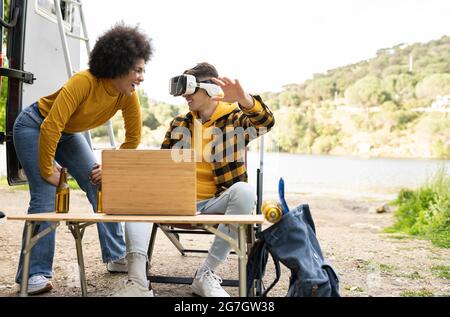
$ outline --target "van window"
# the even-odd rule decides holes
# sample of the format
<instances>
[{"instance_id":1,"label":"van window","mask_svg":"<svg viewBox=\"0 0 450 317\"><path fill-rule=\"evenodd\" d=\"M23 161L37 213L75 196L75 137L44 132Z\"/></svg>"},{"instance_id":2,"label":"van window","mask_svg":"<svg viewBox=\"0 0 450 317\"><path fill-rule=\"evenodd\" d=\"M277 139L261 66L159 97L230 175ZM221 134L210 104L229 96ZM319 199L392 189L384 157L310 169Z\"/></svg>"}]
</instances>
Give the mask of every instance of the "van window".
<instances>
[{"instance_id":1,"label":"van window","mask_svg":"<svg viewBox=\"0 0 450 317\"><path fill-rule=\"evenodd\" d=\"M56 12L54 2L53 0L36 0L36 8L37 12L44 16L45 16L56 22ZM70 24L70 8L72 5L67 3L66 1L61 0L60 3L61 10L62 16L64 21Z\"/></svg>"}]
</instances>

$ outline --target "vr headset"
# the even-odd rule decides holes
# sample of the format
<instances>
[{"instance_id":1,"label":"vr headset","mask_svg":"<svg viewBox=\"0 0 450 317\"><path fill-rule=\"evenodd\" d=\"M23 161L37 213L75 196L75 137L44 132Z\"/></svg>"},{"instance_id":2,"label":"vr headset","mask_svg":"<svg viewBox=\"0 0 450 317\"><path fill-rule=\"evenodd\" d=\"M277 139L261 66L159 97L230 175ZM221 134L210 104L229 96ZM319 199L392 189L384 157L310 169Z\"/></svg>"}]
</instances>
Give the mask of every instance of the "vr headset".
<instances>
[{"instance_id":1,"label":"vr headset","mask_svg":"<svg viewBox=\"0 0 450 317\"><path fill-rule=\"evenodd\" d=\"M218 85L214 84L211 80L207 80L199 82L197 82L196 77L192 75L185 74L183 75L174 77L170 79L169 86L169 93L174 96L180 96L189 95L193 94L200 88L204 89L210 97L217 96L223 97L224 93L222 89Z\"/></svg>"}]
</instances>

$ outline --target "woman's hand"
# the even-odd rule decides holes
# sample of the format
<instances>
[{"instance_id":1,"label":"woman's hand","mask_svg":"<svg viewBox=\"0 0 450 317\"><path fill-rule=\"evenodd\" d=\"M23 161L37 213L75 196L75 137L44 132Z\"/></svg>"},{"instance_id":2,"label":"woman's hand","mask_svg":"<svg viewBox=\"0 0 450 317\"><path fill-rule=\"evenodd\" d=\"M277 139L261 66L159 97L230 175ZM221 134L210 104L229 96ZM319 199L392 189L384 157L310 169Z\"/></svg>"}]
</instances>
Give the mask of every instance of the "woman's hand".
<instances>
[{"instance_id":1,"label":"woman's hand","mask_svg":"<svg viewBox=\"0 0 450 317\"><path fill-rule=\"evenodd\" d=\"M221 77L217 78L210 78L214 83L221 87L224 93L224 97L212 97L212 99L218 101L222 101L231 103L238 102L242 108L250 109L254 106L253 99L250 94L246 93L242 87L237 79L233 80L226 77Z\"/></svg>"},{"instance_id":2,"label":"woman's hand","mask_svg":"<svg viewBox=\"0 0 450 317\"><path fill-rule=\"evenodd\" d=\"M61 167L59 164L55 163L53 167L53 174L45 179L47 182L55 186L58 186L61 172Z\"/></svg>"},{"instance_id":3,"label":"woman's hand","mask_svg":"<svg viewBox=\"0 0 450 317\"><path fill-rule=\"evenodd\" d=\"M101 165L99 164L95 164L91 173L90 179L91 183L95 185L99 185L101 183L102 177L102 172Z\"/></svg>"}]
</instances>

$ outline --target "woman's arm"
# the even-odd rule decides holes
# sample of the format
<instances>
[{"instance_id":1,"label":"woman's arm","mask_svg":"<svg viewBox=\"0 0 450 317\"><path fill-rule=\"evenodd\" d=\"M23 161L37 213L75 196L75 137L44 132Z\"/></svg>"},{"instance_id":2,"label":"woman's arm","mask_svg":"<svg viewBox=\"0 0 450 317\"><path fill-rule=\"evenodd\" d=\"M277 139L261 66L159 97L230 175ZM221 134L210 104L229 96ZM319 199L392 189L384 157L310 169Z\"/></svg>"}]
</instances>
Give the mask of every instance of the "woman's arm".
<instances>
[{"instance_id":1,"label":"woman's arm","mask_svg":"<svg viewBox=\"0 0 450 317\"><path fill-rule=\"evenodd\" d=\"M124 143L119 147L122 149L135 149L140 144L141 140L142 119L140 103L136 91L129 97L125 101L126 105L122 108L122 112L124 120L125 130L125 139Z\"/></svg>"},{"instance_id":2,"label":"woman's arm","mask_svg":"<svg viewBox=\"0 0 450 317\"><path fill-rule=\"evenodd\" d=\"M70 118L77 108L85 99L89 92L90 86L89 82L85 77L74 75L60 90L47 116L40 127L39 150L39 164L41 176L51 183L54 183L54 179L56 176L53 167L53 163L58 142L59 142L62 132Z\"/></svg>"}]
</instances>

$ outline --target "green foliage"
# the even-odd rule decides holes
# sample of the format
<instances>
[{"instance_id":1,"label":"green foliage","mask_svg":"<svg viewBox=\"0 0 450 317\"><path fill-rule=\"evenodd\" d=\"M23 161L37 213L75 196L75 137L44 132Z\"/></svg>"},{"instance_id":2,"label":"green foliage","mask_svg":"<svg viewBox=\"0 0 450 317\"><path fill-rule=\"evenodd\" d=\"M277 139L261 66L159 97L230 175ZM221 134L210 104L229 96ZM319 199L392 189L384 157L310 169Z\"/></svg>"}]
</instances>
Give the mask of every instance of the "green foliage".
<instances>
[{"instance_id":1,"label":"green foliage","mask_svg":"<svg viewBox=\"0 0 450 317\"><path fill-rule=\"evenodd\" d=\"M396 111L392 114L392 118L394 119L396 127L399 129L404 129L408 123L412 122L414 120L420 116L415 112L408 111L404 110L398 110L400 111Z\"/></svg>"},{"instance_id":2,"label":"green foliage","mask_svg":"<svg viewBox=\"0 0 450 317\"><path fill-rule=\"evenodd\" d=\"M291 106L299 106L301 102L300 97L294 92L288 91L284 91L278 95L278 103L281 107L286 106L290 107Z\"/></svg>"},{"instance_id":3,"label":"green foliage","mask_svg":"<svg viewBox=\"0 0 450 317\"><path fill-rule=\"evenodd\" d=\"M312 147L312 153L317 154L329 154L331 150L339 144L339 138L338 136L328 135L322 135L315 139L314 143Z\"/></svg>"},{"instance_id":4,"label":"green foliage","mask_svg":"<svg viewBox=\"0 0 450 317\"><path fill-rule=\"evenodd\" d=\"M398 110L398 106L392 101L387 101L383 103L381 107L383 112L388 113L392 113Z\"/></svg>"},{"instance_id":5,"label":"green foliage","mask_svg":"<svg viewBox=\"0 0 450 317\"><path fill-rule=\"evenodd\" d=\"M336 90L336 82L331 78L320 78L309 83L305 90L306 97L316 102L320 101L334 98Z\"/></svg>"},{"instance_id":6,"label":"green foliage","mask_svg":"<svg viewBox=\"0 0 450 317\"><path fill-rule=\"evenodd\" d=\"M0 106L0 131L5 132L6 130L6 102L7 96L8 78L6 77L2 77L1 82Z\"/></svg>"},{"instance_id":7,"label":"green foliage","mask_svg":"<svg viewBox=\"0 0 450 317\"><path fill-rule=\"evenodd\" d=\"M414 98L414 89L417 83L415 77L408 73L397 74L388 76L384 78L384 82L386 91L394 101L398 103L402 103L407 100Z\"/></svg>"},{"instance_id":8,"label":"green foliage","mask_svg":"<svg viewBox=\"0 0 450 317\"><path fill-rule=\"evenodd\" d=\"M76 181L72 178L69 178L68 183L70 189L76 190L80 190L80 188ZM29 185L18 185L20 186L8 187L12 190L29 190ZM1 179L0 177L0 186L9 186L8 183L7 179L6 177L2 177Z\"/></svg>"},{"instance_id":9,"label":"green foliage","mask_svg":"<svg viewBox=\"0 0 450 317\"><path fill-rule=\"evenodd\" d=\"M450 279L450 266L442 265L438 266L434 266L430 269L433 273L434 274L440 278L446 279Z\"/></svg>"},{"instance_id":10,"label":"green foliage","mask_svg":"<svg viewBox=\"0 0 450 317\"><path fill-rule=\"evenodd\" d=\"M433 74L426 77L417 85L416 90L416 94L418 98L434 98L438 96L450 95L450 73L444 74L439 73L437 74Z\"/></svg>"},{"instance_id":11,"label":"green foliage","mask_svg":"<svg viewBox=\"0 0 450 317\"><path fill-rule=\"evenodd\" d=\"M80 188L78 184L74 179L70 178L68 181L69 188L73 190L80 190Z\"/></svg>"},{"instance_id":12,"label":"green foliage","mask_svg":"<svg viewBox=\"0 0 450 317\"><path fill-rule=\"evenodd\" d=\"M433 99L409 99L403 102L402 105L404 109L408 110L412 110L414 109L427 107L431 104L432 100Z\"/></svg>"},{"instance_id":13,"label":"green foliage","mask_svg":"<svg viewBox=\"0 0 450 317\"><path fill-rule=\"evenodd\" d=\"M444 35L441 39L427 43L417 43L409 46L399 45L379 50L376 57L370 60L364 61L330 70L325 74L315 74L313 78L303 83L286 85L281 93L270 95L271 105L276 108L296 104L299 100L301 105L307 99L318 105L320 101L333 99L336 95L342 97L349 88L360 83L347 92L354 102L366 105L378 105L385 101L392 99L401 107L406 103L417 99L415 95L417 83L432 75L441 74L450 74L450 37ZM429 94L427 91L432 88L427 85L427 80L424 88L420 88L421 98L432 95L429 99L435 97L434 93ZM442 82L443 78L438 78L434 89L440 92L445 91L446 84ZM409 66L410 58L412 58L412 73ZM277 98L283 100L281 104ZM298 96L297 102L294 95ZM425 90L423 95L421 89Z\"/></svg>"},{"instance_id":14,"label":"green foliage","mask_svg":"<svg viewBox=\"0 0 450 317\"><path fill-rule=\"evenodd\" d=\"M433 297L434 295L432 291L425 289L421 289L423 290L415 291L405 291L401 293L400 294L401 297Z\"/></svg>"},{"instance_id":15,"label":"green foliage","mask_svg":"<svg viewBox=\"0 0 450 317\"><path fill-rule=\"evenodd\" d=\"M157 119L154 113L151 112L147 109L146 108L144 112L143 110L143 126L147 127L152 130L154 130L158 128L161 124L160 123Z\"/></svg>"},{"instance_id":16,"label":"green foliage","mask_svg":"<svg viewBox=\"0 0 450 317\"><path fill-rule=\"evenodd\" d=\"M395 213L396 223L390 228L394 231L415 235L429 239L436 245L448 248L450 247L450 176L445 169L440 169L430 182L416 190L412 190L402 189L393 204L399 207Z\"/></svg>"},{"instance_id":17,"label":"green foliage","mask_svg":"<svg viewBox=\"0 0 450 317\"><path fill-rule=\"evenodd\" d=\"M27 185L17 185L19 186L9 187L10 190L24 190L28 191L29 190L29 186ZM1 177L0 180L0 186L9 186L8 182L7 177Z\"/></svg>"},{"instance_id":18,"label":"green foliage","mask_svg":"<svg viewBox=\"0 0 450 317\"><path fill-rule=\"evenodd\" d=\"M141 106L143 128L142 133L142 144L159 147L163 139L164 134L158 130L167 130L170 122L174 117L180 113L181 107L153 101L148 98L144 91L139 89L138 94ZM122 113L118 112L112 119L113 130L117 143L120 144L124 139L124 125ZM106 126L102 126L95 129L91 130L91 136L97 139L96 142L108 142L108 132ZM155 140L154 134L162 138ZM155 131L155 133L151 133L150 131Z\"/></svg>"},{"instance_id":19,"label":"green foliage","mask_svg":"<svg viewBox=\"0 0 450 317\"><path fill-rule=\"evenodd\" d=\"M0 102L0 132L6 132L6 100L7 96L8 78L3 76L0 80L1 85ZM4 20L9 22L9 0L4 0ZM4 47L7 41L7 35L6 37L7 32L2 32L2 37L1 44L3 47L2 51L4 55L6 51ZM3 67L7 67L5 58Z\"/></svg>"},{"instance_id":20,"label":"green foliage","mask_svg":"<svg viewBox=\"0 0 450 317\"><path fill-rule=\"evenodd\" d=\"M413 280L417 280L422 279L424 278L418 273L420 272L415 271L414 272L407 274L401 274L398 276L403 277Z\"/></svg>"},{"instance_id":21,"label":"green foliage","mask_svg":"<svg viewBox=\"0 0 450 317\"><path fill-rule=\"evenodd\" d=\"M350 100L351 102L367 106L375 106L380 104L387 100L388 100L388 95L383 86L383 82L378 78L374 76L366 76L358 81L347 89L345 93L346 98Z\"/></svg>"},{"instance_id":22,"label":"green foliage","mask_svg":"<svg viewBox=\"0 0 450 317\"><path fill-rule=\"evenodd\" d=\"M449 146L450 124L446 115L442 113L417 112L422 108L429 108L436 96L448 94L448 79L450 75L450 36L444 36L438 40L410 45L399 45L379 50L375 58L329 70L322 74L316 74L310 79L302 83L285 85L280 93L262 93L263 100L275 111L277 124L271 138L278 146L269 146L284 151L305 153L336 154L359 154L358 145L363 140L370 140L370 154L393 156L414 156L449 158ZM331 133L322 127L333 125L337 128ZM415 141L415 151L406 144ZM282 127L277 126L282 123Z\"/></svg>"},{"instance_id":23,"label":"green foliage","mask_svg":"<svg viewBox=\"0 0 450 317\"><path fill-rule=\"evenodd\" d=\"M271 132L279 147L279 150L285 152L292 152L299 147L299 143L302 139L305 133L305 124L303 124L308 117L308 115L303 114L302 110L298 108L292 108L284 107L274 112L276 120L284 124L276 124L273 131Z\"/></svg>"},{"instance_id":24,"label":"green foliage","mask_svg":"<svg viewBox=\"0 0 450 317\"><path fill-rule=\"evenodd\" d=\"M446 141L442 139L437 139L433 144L432 150L435 157L446 159L450 159L450 142Z\"/></svg>"}]
</instances>

